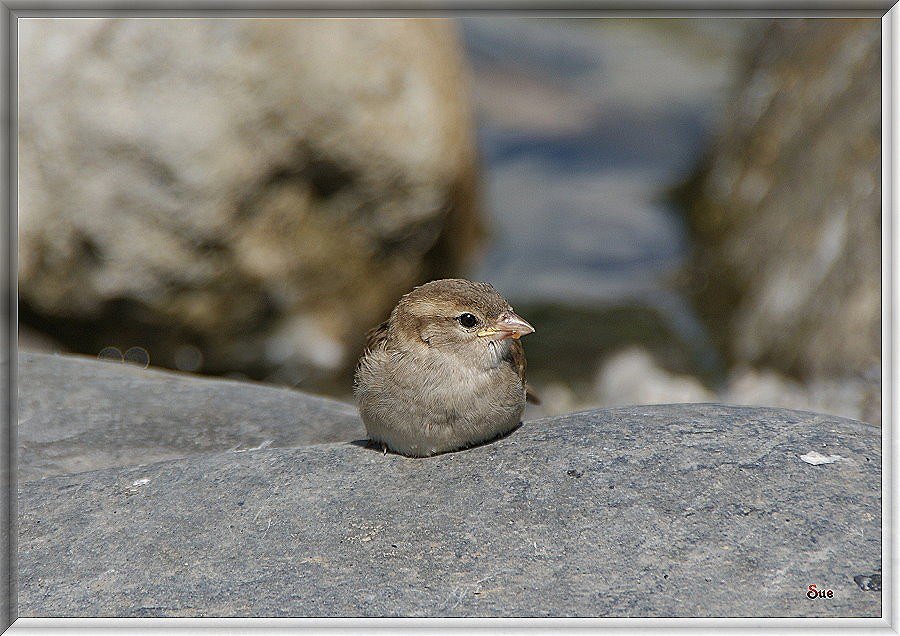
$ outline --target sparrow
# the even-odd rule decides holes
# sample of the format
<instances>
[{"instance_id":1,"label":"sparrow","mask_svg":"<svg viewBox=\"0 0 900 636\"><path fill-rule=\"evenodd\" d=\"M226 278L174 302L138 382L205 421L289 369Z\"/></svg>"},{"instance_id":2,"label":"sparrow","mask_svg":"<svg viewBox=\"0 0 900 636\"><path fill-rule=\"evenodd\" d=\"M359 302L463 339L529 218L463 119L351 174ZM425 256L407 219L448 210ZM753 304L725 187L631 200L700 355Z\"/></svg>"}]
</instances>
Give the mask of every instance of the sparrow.
<instances>
[{"instance_id":1,"label":"sparrow","mask_svg":"<svg viewBox=\"0 0 900 636\"><path fill-rule=\"evenodd\" d=\"M424 457L473 446L508 433L519 425L525 408L527 393L525 378L526 360L520 337L535 331L490 284L459 279L444 279L430 282L415 288L401 298L388 319L368 332L366 346L355 373L354 392L370 441L405 456Z\"/></svg>"}]
</instances>

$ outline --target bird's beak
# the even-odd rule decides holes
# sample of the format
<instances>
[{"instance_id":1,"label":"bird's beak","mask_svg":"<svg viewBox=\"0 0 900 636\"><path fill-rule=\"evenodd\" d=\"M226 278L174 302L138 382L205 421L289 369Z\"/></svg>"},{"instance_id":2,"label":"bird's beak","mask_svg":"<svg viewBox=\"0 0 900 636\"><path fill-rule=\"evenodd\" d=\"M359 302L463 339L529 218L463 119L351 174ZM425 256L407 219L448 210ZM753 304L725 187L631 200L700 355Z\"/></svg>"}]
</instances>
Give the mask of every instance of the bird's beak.
<instances>
[{"instance_id":1,"label":"bird's beak","mask_svg":"<svg viewBox=\"0 0 900 636\"><path fill-rule=\"evenodd\" d=\"M510 338L517 339L523 336L534 332L535 330L529 323L519 316L511 311L507 311L502 313L498 319L492 326L488 326L478 331L477 336L482 337L500 335L499 340Z\"/></svg>"}]
</instances>

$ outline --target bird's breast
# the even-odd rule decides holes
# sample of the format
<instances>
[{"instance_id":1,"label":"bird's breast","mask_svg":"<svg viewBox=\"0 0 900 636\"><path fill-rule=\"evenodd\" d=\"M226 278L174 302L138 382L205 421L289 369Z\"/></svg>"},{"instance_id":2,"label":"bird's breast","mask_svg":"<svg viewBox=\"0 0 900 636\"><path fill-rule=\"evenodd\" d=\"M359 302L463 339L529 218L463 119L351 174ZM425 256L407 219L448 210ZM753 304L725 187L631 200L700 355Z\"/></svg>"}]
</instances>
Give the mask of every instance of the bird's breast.
<instances>
[{"instance_id":1,"label":"bird's breast","mask_svg":"<svg viewBox=\"0 0 900 636\"><path fill-rule=\"evenodd\" d=\"M519 405L524 395L524 385L511 366L500 359L495 364L485 365L482 360L461 360L456 356L447 356L439 353L422 366L421 388L426 394L426 400L438 408L443 407L458 412L480 413L485 411L491 413Z\"/></svg>"},{"instance_id":2,"label":"bird's breast","mask_svg":"<svg viewBox=\"0 0 900 636\"><path fill-rule=\"evenodd\" d=\"M385 441L394 449L411 454L432 454L492 438L511 429L520 421L525 405L525 388L521 378L510 364L489 367L439 352L416 353L383 351L372 354L359 369L357 391L361 414L370 437Z\"/></svg>"}]
</instances>

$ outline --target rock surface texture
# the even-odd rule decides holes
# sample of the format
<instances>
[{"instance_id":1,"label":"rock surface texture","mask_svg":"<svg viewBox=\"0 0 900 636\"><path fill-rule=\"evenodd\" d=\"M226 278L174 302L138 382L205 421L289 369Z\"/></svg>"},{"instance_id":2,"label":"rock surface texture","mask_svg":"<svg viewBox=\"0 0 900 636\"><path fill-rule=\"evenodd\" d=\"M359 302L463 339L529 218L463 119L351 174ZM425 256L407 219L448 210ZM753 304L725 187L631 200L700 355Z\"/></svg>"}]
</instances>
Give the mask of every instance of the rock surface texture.
<instances>
[{"instance_id":1,"label":"rock surface texture","mask_svg":"<svg viewBox=\"0 0 900 636\"><path fill-rule=\"evenodd\" d=\"M201 454L182 459L20 482L18 489L18 599L20 616L805 616L878 617L881 613L881 470L880 429L850 420L795 411L705 404L600 410L528 422L508 437L485 446L428 459L411 459L366 448L353 434L340 443ZM222 401L195 405L217 420L216 428L243 427L242 416ZM175 416L194 395L172 394L168 400ZM831 599L807 599L809 584L834 592ZM76 430L91 428L78 420L91 415L73 410L69 419ZM141 418L139 404L128 413Z\"/></svg>"},{"instance_id":2,"label":"rock surface texture","mask_svg":"<svg viewBox=\"0 0 900 636\"><path fill-rule=\"evenodd\" d=\"M699 181L690 221L702 244L697 252L699 302L734 362L777 369L803 378L879 374L881 351L881 98L880 86L881 27L878 19L816 20L774 20L746 52L745 63L725 128Z\"/></svg>"},{"instance_id":3,"label":"rock surface texture","mask_svg":"<svg viewBox=\"0 0 900 636\"><path fill-rule=\"evenodd\" d=\"M240 372L290 385L312 386L355 363L365 330L382 319L399 297L417 283L453 269L469 252L478 233L474 138L461 49L451 20L261 20L239 19L136 20L34 20L22 24L18 37L21 77L19 92L19 287L23 319L74 350L95 355L106 346L146 348L154 365L211 373Z\"/></svg>"},{"instance_id":4,"label":"rock surface texture","mask_svg":"<svg viewBox=\"0 0 900 636\"><path fill-rule=\"evenodd\" d=\"M213 380L140 368L121 363L92 361L84 358L28 353L18 356L18 478L20 482L54 475L145 463L222 451L242 452L252 448L294 446L352 439L365 433L354 406L290 390L227 380Z\"/></svg>"}]
</instances>

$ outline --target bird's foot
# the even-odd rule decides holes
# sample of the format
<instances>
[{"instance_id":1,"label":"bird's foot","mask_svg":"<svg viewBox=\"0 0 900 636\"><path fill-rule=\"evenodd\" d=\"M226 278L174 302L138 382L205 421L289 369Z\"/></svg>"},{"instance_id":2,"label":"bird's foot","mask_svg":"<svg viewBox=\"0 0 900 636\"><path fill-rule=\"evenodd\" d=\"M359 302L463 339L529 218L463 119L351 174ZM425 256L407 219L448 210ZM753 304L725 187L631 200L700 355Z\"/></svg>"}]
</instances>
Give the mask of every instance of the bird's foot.
<instances>
[{"instance_id":1,"label":"bird's foot","mask_svg":"<svg viewBox=\"0 0 900 636\"><path fill-rule=\"evenodd\" d=\"M386 443L377 441L372 439L368 439L365 445L365 449L376 448L380 445L382 452L383 450L383 455L386 455L388 451L388 447Z\"/></svg>"}]
</instances>

